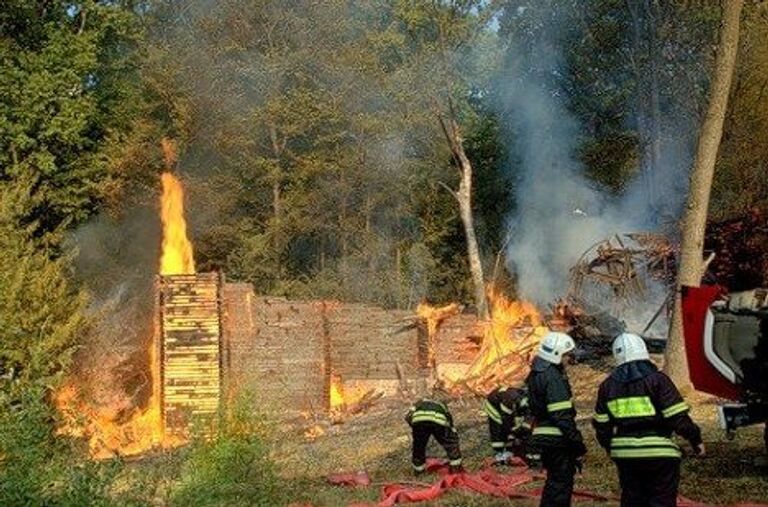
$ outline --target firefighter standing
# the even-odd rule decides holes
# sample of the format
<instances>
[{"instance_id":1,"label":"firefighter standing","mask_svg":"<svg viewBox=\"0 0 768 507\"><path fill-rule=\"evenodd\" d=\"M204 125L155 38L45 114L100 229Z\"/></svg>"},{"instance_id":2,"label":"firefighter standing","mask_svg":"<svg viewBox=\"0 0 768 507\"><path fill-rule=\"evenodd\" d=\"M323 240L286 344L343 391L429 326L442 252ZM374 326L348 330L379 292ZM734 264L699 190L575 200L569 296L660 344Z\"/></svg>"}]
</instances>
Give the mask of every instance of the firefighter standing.
<instances>
[{"instance_id":1,"label":"firefighter standing","mask_svg":"<svg viewBox=\"0 0 768 507\"><path fill-rule=\"evenodd\" d=\"M599 388L593 423L600 445L609 452L617 467L622 491L621 506L675 506L680 475L681 450L670 438L674 431L689 441L696 454L703 455L704 451L700 430L688 415L689 409L672 381L651 362L644 341L638 335L625 333L614 339L612 350L617 366Z\"/></svg>"},{"instance_id":2,"label":"firefighter standing","mask_svg":"<svg viewBox=\"0 0 768 507\"><path fill-rule=\"evenodd\" d=\"M575 348L575 343L571 337L563 333L551 332L544 337L531 367L531 372L526 380L529 404L534 426L530 441L532 450L540 452L542 465L547 470L547 476L541 499L540 505L546 507L570 506L576 468L580 466L580 458L587 452L582 436L575 423L575 411L569 382L565 373L564 360Z\"/></svg>"},{"instance_id":3,"label":"firefighter standing","mask_svg":"<svg viewBox=\"0 0 768 507\"><path fill-rule=\"evenodd\" d=\"M444 402L428 399L422 399L415 403L408 412L405 418L412 430L412 464L414 472L417 476L426 470L426 449L430 437L434 437L445 450L449 459L449 472L454 473L459 473L463 471L458 432L454 429L452 416Z\"/></svg>"},{"instance_id":4,"label":"firefighter standing","mask_svg":"<svg viewBox=\"0 0 768 507\"><path fill-rule=\"evenodd\" d=\"M487 416L492 449L494 453L494 460L496 464L506 464L513 455L524 456L523 448L530 435L530 426L526 420L528 413L528 399L526 390L506 387L500 387L489 393L484 403L483 408Z\"/></svg>"}]
</instances>

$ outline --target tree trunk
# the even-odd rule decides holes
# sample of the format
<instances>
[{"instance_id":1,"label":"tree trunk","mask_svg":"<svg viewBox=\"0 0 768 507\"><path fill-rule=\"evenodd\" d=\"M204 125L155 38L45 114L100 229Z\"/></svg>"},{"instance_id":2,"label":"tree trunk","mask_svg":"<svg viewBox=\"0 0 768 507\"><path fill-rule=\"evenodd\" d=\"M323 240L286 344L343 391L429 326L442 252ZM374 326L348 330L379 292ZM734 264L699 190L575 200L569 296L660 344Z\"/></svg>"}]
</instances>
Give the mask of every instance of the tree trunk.
<instances>
[{"instance_id":1,"label":"tree trunk","mask_svg":"<svg viewBox=\"0 0 768 507\"><path fill-rule=\"evenodd\" d=\"M461 176L458 191L452 192L458 203L460 215L465 233L467 244L467 252L473 284L475 304L480 318L489 318L485 290L485 281L479 248L475 232L472 208L472 186L473 168L465 152L459 126L453 116L446 121L442 116L438 115L443 130L455 161L458 165Z\"/></svg>"},{"instance_id":2,"label":"tree trunk","mask_svg":"<svg viewBox=\"0 0 768 507\"><path fill-rule=\"evenodd\" d=\"M700 131L696 156L690 178L690 187L683 222L677 291L665 356L664 370L679 386L690 386L688 367L683 336L680 290L680 286L699 286L706 266L703 260L703 245L710 193L717 154L722 134L723 123L727 107L729 92L738 49L739 23L743 0L729 0L723 3L723 17L718 50L715 63L714 76L710 91L708 110Z\"/></svg>"},{"instance_id":3,"label":"tree trunk","mask_svg":"<svg viewBox=\"0 0 768 507\"><path fill-rule=\"evenodd\" d=\"M659 94L660 90L658 77L660 52L658 42L658 20L654 13L654 4L651 0L647 0L646 5L647 14L648 46L648 55L650 66L650 91L650 112L649 116L650 124L650 165L648 173L649 198L651 209L657 209L658 199L656 183L656 175L661 169L661 118Z\"/></svg>"},{"instance_id":4,"label":"tree trunk","mask_svg":"<svg viewBox=\"0 0 768 507\"><path fill-rule=\"evenodd\" d=\"M462 223L465 231L470 269L473 281L475 300L479 315L484 318L488 318L488 311L485 292L485 280L474 225L472 209L472 178L473 172L471 164L465 154L462 146L460 150L461 176L461 181L457 195Z\"/></svg>"}]
</instances>

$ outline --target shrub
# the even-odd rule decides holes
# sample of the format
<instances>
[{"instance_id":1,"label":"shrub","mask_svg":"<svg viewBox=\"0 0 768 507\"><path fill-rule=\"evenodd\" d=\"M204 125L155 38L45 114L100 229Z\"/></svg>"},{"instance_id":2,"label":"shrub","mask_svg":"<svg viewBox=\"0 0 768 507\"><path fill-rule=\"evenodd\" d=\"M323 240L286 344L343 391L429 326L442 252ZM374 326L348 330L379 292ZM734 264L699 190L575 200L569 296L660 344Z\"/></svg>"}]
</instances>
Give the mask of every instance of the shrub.
<instances>
[{"instance_id":1,"label":"shrub","mask_svg":"<svg viewBox=\"0 0 768 507\"><path fill-rule=\"evenodd\" d=\"M180 481L171 496L172 505L225 506L245 505L250 506L273 506L285 503L280 488L275 468L270 458L264 438L265 423L249 414L245 404L238 404L225 419L215 438L210 440L200 438L193 443L182 467Z\"/></svg>"},{"instance_id":2,"label":"shrub","mask_svg":"<svg viewBox=\"0 0 768 507\"><path fill-rule=\"evenodd\" d=\"M75 447L71 441L54 435L53 412L45 399L45 389L37 387L29 387L12 398L0 392L0 506L82 506L93 505L104 506L113 504L109 496L109 489L121 467L118 461L91 462L84 451Z\"/></svg>"}]
</instances>

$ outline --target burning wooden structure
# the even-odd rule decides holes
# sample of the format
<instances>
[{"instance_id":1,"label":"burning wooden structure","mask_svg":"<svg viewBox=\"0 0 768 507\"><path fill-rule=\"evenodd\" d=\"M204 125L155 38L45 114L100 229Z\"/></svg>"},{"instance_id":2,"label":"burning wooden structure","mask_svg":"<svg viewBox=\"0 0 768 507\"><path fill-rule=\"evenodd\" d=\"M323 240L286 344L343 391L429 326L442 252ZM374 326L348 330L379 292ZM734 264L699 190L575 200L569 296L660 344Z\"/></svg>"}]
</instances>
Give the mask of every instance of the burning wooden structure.
<instances>
[{"instance_id":1,"label":"burning wooden structure","mask_svg":"<svg viewBox=\"0 0 768 507\"><path fill-rule=\"evenodd\" d=\"M417 311L425 323L422 329L429 343L428 348L431 352L433 373L442 389L456 396L468 392L484 396L499 385L513 385L521 383L527 373L530 360L541 339L548 331L542 316L533 304L523 301L509 299L492 285L486 290L490 308L490 319L484 320L472 314L461 314L450 305L442 308L433 308L421 304Z\"/></svg>"},{"instance_id":2,"label":"burning wooden structure","mask_svg":"<svg viewBox=\"0 0 768 507\"><path fill-rule=\"evenodd\" d=\"M379 393L396 394L403 382L414 382L427 377L417 326L412 325L412 312L387 310L368 305L321 301L304 301L256 295L253 285L242 283L227 283L223 286L222 311L222 364L225 383L225 399L233 400L244 395L261 411L288 418L305 414L323 415L340 410L347 410Z\"/></svg>"},{"instance_id":3,"label":"burning wooden structure","mask_svg":"<svg viewBox=\"0 0 768 507\"><path fill-rule=\"evenodd\" d=\"M174 435L186 435L192 425L201 425L205 428L215 421L221 398L221 291L222 279L218 273L198 273L181 275L162 275L158 277L159 350L157 356L160 362L160 381L156 387L159 395L164 433Z\"/></svg>"},{"instance_id":4,"label":"burning wooden structure","mask_svg":"<svg viewBox=\"0 0 768 507\"><path fill-rule=\"evenodd\" d=\"M167 172L161 175L160 215L163 234L156 290L155 331L146 350L151 395L143 402L128 401L126 410L106 410L77 399L76 382L57 396L63 411L70 405L88 421L73 420L61 431L88 438L94 457L139 454L153 448L180 445L195 428L206 434L215 424L222 406L244 395L256 411L269 413L284 419L306 414L336 416L363 410L385 394L412 394L412 388L440 375L446 347L453 349L452 341L438 339L441 321L454 318L465 322L457 304L438 309L421 306L418 312L390 310L367 305L324 301L292 301L281 298L257 297L251 284L225 284L218 273L197 273L184 215L184 194L181 182L173 173L175 157L174 143L164 142ZM485 323L471 316L470 338L461 329L463 348L454 364L459 374L449 379L458 391L485 392L498 382L511 382L522 374L531 351L546 330L536 309L524 302L509 301L492 290L492 319Z\"/></svg>"}]
</instances>

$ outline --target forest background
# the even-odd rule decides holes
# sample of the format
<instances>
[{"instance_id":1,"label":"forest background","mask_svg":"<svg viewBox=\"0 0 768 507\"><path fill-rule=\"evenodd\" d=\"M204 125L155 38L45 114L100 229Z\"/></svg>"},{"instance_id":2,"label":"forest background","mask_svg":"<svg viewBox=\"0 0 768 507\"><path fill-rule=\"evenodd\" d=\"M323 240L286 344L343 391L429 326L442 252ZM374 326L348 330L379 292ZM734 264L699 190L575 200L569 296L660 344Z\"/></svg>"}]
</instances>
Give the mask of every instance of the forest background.
<instances>
[{"instance_id":1,"label":"forest background","mask_svg":"<svg viewBox=\"0 0 768 507\"><path fill-rule=\"evenodd\" d=\"M718 1L523 0L475 1L342 0L100 1L7 0L0 7L0 401L0 494L46 495L49 474L68 474L68 455L59 453L61 469L48 459L61 442L54 438L46 395L71 365L71 358L103 324L93 319L108 301L137 296L157 269L160 227L156 209L160 172L169 168L159 144L163 137L176 140L179 162L170 164L187 187L188 222L199 271L222 270L229 279L253 283L259 294L365 302L392 308L414 308L420 301L475 303L464 225L456 202L464 167L451 140L459 141L473 169L471 203L481 263L487 277L540 302L557 295L558 283L526 292L526 256L574 250L573 237L548 225L565 216L599 217L598 232L616 233L604 224L630 225L676 235L715 55L721 9ZM768 10L763 2L749 2L744 8L738 57L716 169L709 217L720 220L768 210ZM30 467L46 471L36 480L25 478ZM556 273L561 260L554 258L542 270ZM108 473L85 464L80 472Z\"/></svg>"}]
</instances>

